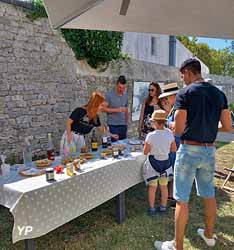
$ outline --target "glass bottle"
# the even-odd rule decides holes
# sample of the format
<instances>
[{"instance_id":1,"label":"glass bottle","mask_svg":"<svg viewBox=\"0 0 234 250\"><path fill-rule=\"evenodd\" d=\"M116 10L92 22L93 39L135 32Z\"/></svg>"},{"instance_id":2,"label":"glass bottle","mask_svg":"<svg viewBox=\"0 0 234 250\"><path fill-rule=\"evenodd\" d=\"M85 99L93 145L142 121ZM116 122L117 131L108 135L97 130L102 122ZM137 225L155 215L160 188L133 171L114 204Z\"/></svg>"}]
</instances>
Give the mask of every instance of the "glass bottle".
<instances>
[{"instance_id":1,"label":"glass bottle","mask_svg":"<svg viewBox=\"0 0 234 250\"><path fill-rule=\"evenodd\" d=\"M51 135L51 133L48 133L48 138L47 153L47 158L50 160L54 160L55 158L55 153L54 146L52 142Z\"/></svg>"},{"instance_id":2,"label":"glass bottle","mask_svg":"<svg viewBox=\"0 0 234 250\"><path fill-rule=\"evenodd\" d=\"M108 144L107 146L108 142L108 139L107 130L105 126L104 129L102 137L102 148L107 148Z\"/></svg>"},{"instance_id":3,"label":"glass bottle","mask_svg":"<svg viewBox=\"0 0 234 250\"><path fill-rule=\"evenodd\" d=\"M32 154L31 145L28 137L27 139L26 137L25 142L25 147L23 151L23 158L24 166L28 167L29 168L33 167L32 166Z\"/></svg>"},{"instance_id":4,"label":"glass bottle","mask_svg":"<svg viewBox=\"0 0 234 250\"><path fill-rule=\"evenodd\" d=\"M91 147L92 151L97 151L98 149L98 143L95 131L95 128L92 133L91 142Z\"/></svg>"}]
</instances>

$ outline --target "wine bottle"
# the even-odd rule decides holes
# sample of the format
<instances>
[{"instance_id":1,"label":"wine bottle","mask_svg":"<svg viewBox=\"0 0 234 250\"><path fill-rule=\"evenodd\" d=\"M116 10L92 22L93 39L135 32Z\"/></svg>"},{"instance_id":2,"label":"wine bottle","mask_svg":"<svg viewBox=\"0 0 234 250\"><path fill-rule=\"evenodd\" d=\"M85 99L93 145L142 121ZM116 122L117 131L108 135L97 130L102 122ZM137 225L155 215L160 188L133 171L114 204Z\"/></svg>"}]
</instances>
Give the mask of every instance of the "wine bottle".
<instances>
[{"instance_id":1,"label":"wine bottle","mask_svg":"<svg viewBox=\"0 0 234 250\"><path fill-rule=\"evenodd\" d=\"M95 128L92 133L91 142L91 147L92 151L97 151L98 149L98 143L97 138L95 132Z\"/></svg>"}]
</instances>

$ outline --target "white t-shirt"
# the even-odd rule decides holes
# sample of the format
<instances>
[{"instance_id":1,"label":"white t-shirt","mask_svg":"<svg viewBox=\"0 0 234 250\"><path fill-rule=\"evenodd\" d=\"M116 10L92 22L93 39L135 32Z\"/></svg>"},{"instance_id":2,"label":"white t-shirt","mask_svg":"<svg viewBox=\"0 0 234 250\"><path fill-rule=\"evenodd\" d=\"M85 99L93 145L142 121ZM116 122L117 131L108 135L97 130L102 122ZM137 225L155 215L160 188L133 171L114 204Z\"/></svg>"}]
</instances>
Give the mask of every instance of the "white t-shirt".
<instances>
[{"instance_id":1,"label":"white t-shirt","mask_svg":"<svg viewBox=\"0 0 234 250\"><path fill-rule=\"evenodd\" d=\"M154 155L155 159L160 160L166 160L168 159L168 155L170 152L171 143L174 141L174 137L172 132L170 130L166 129L162 130L156 130L147 134L145 141L151 146L150 155Z\"/></svg>"}]
</instances>

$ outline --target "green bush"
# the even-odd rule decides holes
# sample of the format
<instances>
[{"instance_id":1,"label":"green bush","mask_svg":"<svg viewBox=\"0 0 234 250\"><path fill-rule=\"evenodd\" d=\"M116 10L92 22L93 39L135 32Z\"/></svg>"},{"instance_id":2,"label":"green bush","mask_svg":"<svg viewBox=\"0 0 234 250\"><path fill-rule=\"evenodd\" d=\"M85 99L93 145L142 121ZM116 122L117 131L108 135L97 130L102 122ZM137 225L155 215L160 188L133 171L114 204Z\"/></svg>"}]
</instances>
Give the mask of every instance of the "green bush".
<instances>
[{"instance_id":1,"label":"green bush","mask_svg":"<svg viewBox=\"0 0 234 250\"><path fill-rule=\"evenodd\" d=\"M93 68L97 68L99 66L105 65L109 62L121 58L125 58L121 53L121 49L123 37L123 33L119 32L105 31L78 30L68 29L61 29L62 33L67 43L72 49L75 54L76 59L79 60L85 59ZM34 5L34 10L29 13L28 16L31 20L34 20L41 17L48 17L43 4L41 0L35 0Z\"/></svg>"}]
</instances>

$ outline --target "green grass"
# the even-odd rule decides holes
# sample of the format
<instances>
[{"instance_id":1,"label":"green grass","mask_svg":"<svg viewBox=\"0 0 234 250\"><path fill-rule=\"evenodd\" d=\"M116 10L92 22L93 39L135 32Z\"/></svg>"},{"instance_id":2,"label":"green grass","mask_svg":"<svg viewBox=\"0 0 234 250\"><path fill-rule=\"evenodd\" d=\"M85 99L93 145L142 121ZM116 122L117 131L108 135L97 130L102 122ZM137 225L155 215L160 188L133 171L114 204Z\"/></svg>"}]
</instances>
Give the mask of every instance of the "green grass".
<instances>
[{"instance_id":1,"label":"green grass","mask_svg":"<svg viewBox=\"0 0 234 250\"><path fill-rule=\"evenodd\" d=\"M114 200L112 200L53 231L46 235L35 240L37 250L120 250L154 250L153 244L154 240L169 240L173 238L174 220L174 211L169 209L168 213L164 216L157 214L153 219L146 215L147 202L146 195L146 189L143 184L139 184L126 192L126 213L127 219L123 224L119 225L115 223L114 218L115 209L114 204ZM211 249L218 250L234 250L234 197L220 190L222 180L216 179L216 188L218 211L216 225L217 245ZM185 245L185 250L206 250L208 249L200 239L196 236L196 229L203 226L203 215L202 202L200 198L196 197L194 189L190 201L190 214L189 221L186 232ZM23 242L19 242L14 245L11 242L11 234L13 223L13 219L10 213L6 208L0 207L0 250L24 250ZM217 158L217 163L225 167L230 166L233 162L234 144L218 143Z\"/></svg>"}]
</instances>

